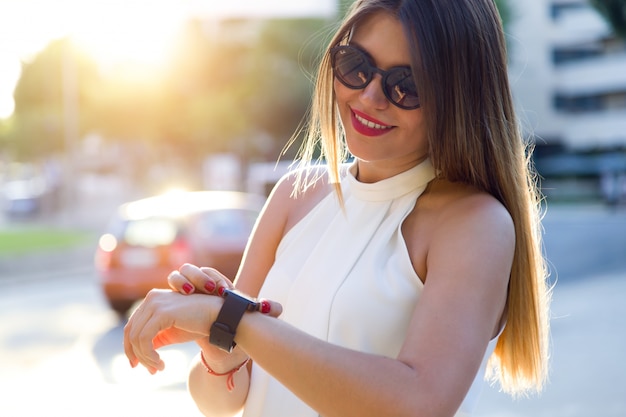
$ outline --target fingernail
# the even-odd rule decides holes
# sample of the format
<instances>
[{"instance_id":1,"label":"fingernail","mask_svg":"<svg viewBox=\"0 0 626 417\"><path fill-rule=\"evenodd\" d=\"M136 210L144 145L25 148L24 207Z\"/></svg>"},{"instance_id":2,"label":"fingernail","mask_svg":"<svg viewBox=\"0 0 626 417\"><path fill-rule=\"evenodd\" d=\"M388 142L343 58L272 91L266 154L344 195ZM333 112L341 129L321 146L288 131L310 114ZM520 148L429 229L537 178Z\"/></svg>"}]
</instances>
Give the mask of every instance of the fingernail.
<instances>
[{"instance_id":1,"label":"fingernail","mask_svg":"<svg viewBox=\"0 0 626 417\"><path fill-rule=\"evenodd\" d=\"M226 289L225 287L220 287L218 290L218 294L221 296L223 296Z\"/></svg>"},{"instance_id":2,"label":"fingernail","mask_svg":"<svg viewBox=\"0 0 626 417\"><path fill-rule=\"evenodd\" d=\"M264 300L262 301L261 302L261 311L263 314L267 314L270 312L271 308L269 301Z\"/></svg>"},{"instance_id":3,"label":"fingernail","mask_svg":"<svg viewBox=\"0 0 626 417\"><path fill-rule=\"evenodd\" d=\"M204 287L208 292L212 292L215 290L216 284L212 281L207 281L204 286Z\"/></svg>"},{"instance_id":4,"label":"fingernail","mask_svg":"<svg viewBox=\"0 0 626 417\"><path fill-rule=\"evenodd\" d=\"M182 288L184 293L189 294L193 291L193 286L189 283L185 283Z\"/></svg>"}]
</instances>

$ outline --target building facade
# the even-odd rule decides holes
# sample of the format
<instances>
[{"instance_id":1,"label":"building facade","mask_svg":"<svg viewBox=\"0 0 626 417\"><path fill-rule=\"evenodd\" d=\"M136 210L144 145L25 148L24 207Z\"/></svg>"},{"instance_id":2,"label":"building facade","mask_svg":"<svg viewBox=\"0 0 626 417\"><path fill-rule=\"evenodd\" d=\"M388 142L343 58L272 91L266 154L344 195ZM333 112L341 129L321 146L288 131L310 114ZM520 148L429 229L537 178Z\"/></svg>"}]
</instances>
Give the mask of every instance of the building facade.
<instances>
[{"instance_id":1,"label":"building facade","mask_svg":"<svg viewBox=\"0 0 626 417\"><path fill-rule=\"evenodd\" d=\"M613 35L610 27L599 13L585 0L529 0L524 2L510 2L513 9L513 20L507 29L509 41L511 82L514 94L526 135L535 139L537 147L560 147L569 151L583 152L617 150L626 150L626 43Z\"/></svg>"}]
</instances>

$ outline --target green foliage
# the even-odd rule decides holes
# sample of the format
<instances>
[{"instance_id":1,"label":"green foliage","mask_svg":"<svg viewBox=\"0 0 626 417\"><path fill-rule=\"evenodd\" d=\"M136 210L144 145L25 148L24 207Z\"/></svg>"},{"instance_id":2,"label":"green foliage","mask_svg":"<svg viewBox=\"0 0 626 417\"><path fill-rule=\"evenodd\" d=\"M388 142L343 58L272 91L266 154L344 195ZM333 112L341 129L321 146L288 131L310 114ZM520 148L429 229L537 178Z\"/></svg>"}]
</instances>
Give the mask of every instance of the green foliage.
<instances>
[{"instance_id":1,"label":"green foliage","mask_svg":"<svg viewBox=\"0 0 626 417\"><path fill-rule=\"evenodd\" d=\"M147 144L151 146L172 148L182 156L197 160L212 152L245 150L250 158L268 151L256 146L255 140L260 134L275 140L273 159L305 115L309 103L311 87L310 76L316 61L319 40L315 36L327 23L320 19L275 20L263 21L233 21L220 23L218 27L207 29L208 22L191 22L179 42L178 52L161 73L132 74L122 67L103 70L96 66L92 58L76 50L67 39L53 42L32 60L23 64L22 76L15 91L16 110L10 122L4 123L0 132L0 150L8 151L18 159L27 159L65 151L67 146L75 146L66 139L68 99L75 102L79 138L94 131L110 142ZM64 84L70 74L76 84L74 92Z\"/></svg>"},{"instance_id":2,"label":"green foliage","mask_svg":"<svg viewBox=\"0 0 626 417\"><path fill-rule=\"evenodd\" d=\"M93 237L83 232L79 232L42 228L20 228L0 231L0 255L12 255L40 250L62 249L85 243Z\"/></svg>"},{"instance_id":3,"label":"green foliage","mask_svg":"<svg viewBox=\"0 0 626 417\"><path fill-rule=\"evenodd\" d=\"M513 12L511 4L509 0L494 0L497 7L501 17L503 26L506 27L511 21L513 16Z\"/></svg>"},{"instance_id":4,"label":"green foliage","mask_svg":"<svg viewBox=\"0 0 626 417\"><path fill-rule=\"evenodd\" d=\"M599 11L599 12L607 21L616 35L626 41L626 0L590 0L590 4Z\"/></svg>"},{"instance_id":5,"label":"green foliage","mask_svg":"<svg viewBox=\"0 0 626 417\"><path fill-rule=\"evenodd\" d=\"M30 62L23 63L21 76L14 93L15 105L14 114L10 120L3 136L2 146L18 159L29 159L43 156L66 149L65 103L68 79L63 76L68 73L70 64L74 76L80 80L88 80L94 75L95 67L89 61L80 59L74 52L70 43L66 40L58 40L53 42ZM84 98L79 95L75 98L77 107L84 105Z\"/></svg>"},{"instance_id":6,"label":"green foliage","mask_svg":"<svg viewBox=\"0 0 626 417\"><path fill-rule=\"evenodd\" d=\"M340 16L344 16L347 12L350 7L355 0L339 0L339 14Z\"/></svg>"}]
</instances>

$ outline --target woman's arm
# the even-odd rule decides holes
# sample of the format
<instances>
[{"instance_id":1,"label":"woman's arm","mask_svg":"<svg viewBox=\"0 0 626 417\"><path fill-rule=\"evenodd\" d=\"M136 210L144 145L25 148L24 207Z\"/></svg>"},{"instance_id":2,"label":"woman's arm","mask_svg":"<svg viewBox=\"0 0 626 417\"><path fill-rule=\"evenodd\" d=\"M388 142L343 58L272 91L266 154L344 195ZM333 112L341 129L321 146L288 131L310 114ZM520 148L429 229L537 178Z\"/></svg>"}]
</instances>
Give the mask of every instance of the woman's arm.
<instances>
[{"instance_id":1,"label":"woman's arm","mask_svg":"<svg viewBox=\"0 0 626 417\"><path fill-rule=\"evenodd\" d=\"M238 290L255 297L258 295L266 276L274 262L276 250L285 232L309 212L311 207L322 198L325 192L321 180L318 186L310 188L308 192L295 199L292 198L293 186L293 176L289 175L281 179L270 195L255 227L247 246L235 283ZM249 366L234 374L234 389L229 393L226 388L226 377L217 377L208 373L198 354L192 365L188 381L189 391L200 410L207 416L225 416L232 415L240 410L246 398L249 384ZM248 356L237 347L231 354L226 354L210 345L207 338L202 338L197 341L207 362L216 373L228 372L243 362ZM204 282L210 278L217 283L216 290L226 281L215 276L220 274L210 270L208 274L200 272L197 268L186 266L181 272L185 277L185 282L191 278L195 288L204 288ZM275 306L270 315L277 315Z\"/></svg>"},{"instance_id":2,"label":"woman's arm","mask_svg":"<svg viewBox=\"0 0 626 417\"><path fill-rule=\"evenodd\" d=\"M398 358L388 358L345 349L315 338L279 320L257 313L246 313L239 324L236 339L239 348L308 404L326 417L371 416L453 416L467 392L481 363L487 343L498 327L504 308L514 245L513 227L509 215L493 198L479 197L466 199L443 211L439 217L426 254L427 273L423 292L413 314L405 341ZM144 327L138 322L128 337L127 353L132 363L135 350L139 353L138 361L147 366L155 366L154 351L147 341L169 326L188 326L205 335L223 303L219 297L191 296L206 307L177 305L181 310L172 309L169 302L148 304L159 311L147 313L157 322ZM199 379L192 384L201 388L206 399L206 411L220 409L222 393L213 395ZM185 315L193 307L194 319L184 320ZM247 381L241 381L242 388L247 388Z\"/></svg>"},{"instance_id":3,"label":"woman's arm","mask_svg":"<svg viewBox=\"0 0 626 417\"><path fill-rule=\"evenodd\" d=\"M266 276L274 261L274 256L285 227L291 189L287 180L283 178L274 189L255 226L245 251L235 282L237 288L247 294L257 296ZM247 396L249 384L250 364L233 375L234 388L230 393L227 388L226 378L209 374L198 353L191 367L188 379L188 390L199 409L205 416L231 416L240 411ZM237 348L229 355L210 345L207 337L196 340L206 361L215 373L224 373L232 370L248 358L246 353ZM181 272L187 279L192 279L195 287L204 288L202 281L210 277L192 273L189 269ZM218 283L215 287L217 292L220 280L213 278Z\"/></svg>"},{"instance_id":4,"label":"woman's arm","mask_svg":"<svg viewBox=\"0 0 626 417\"><path fill-rule=\"evenodd\" d=\"M247 314L239 325L236 341L256 362L312 407L326 417L371 416L453 416L468 391L482 360L487 344L497 330L505 306L507 286L514 248L513 224L506 210L491 198L478 196L466 199L440 215L427 254L428 272L423 292L413 314L407 338L397 359L362 353L335 346L310 336L280 321L257 314Z\"/></svg>"}]
</instances>

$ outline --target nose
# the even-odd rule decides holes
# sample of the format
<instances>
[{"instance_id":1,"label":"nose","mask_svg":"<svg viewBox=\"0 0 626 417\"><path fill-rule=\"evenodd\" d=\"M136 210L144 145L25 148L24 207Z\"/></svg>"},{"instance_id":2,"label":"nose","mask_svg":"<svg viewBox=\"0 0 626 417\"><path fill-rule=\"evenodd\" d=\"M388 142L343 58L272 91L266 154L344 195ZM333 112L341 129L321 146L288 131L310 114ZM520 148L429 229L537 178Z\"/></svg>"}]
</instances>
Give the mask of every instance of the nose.
<instances>
[{"instance_id":1,"label":"nose","mask_svg":"<svg viewBox=\"0 0 626 417\"><path fill-rule=\"evenodd\" d=\"M386 108L390 104L385 95L382 88L382 75L376 73L373 77L369 84L363 89L360 95L361 100L366 104L374 107L380 109Z\"/></svg>"}]
</instances>

